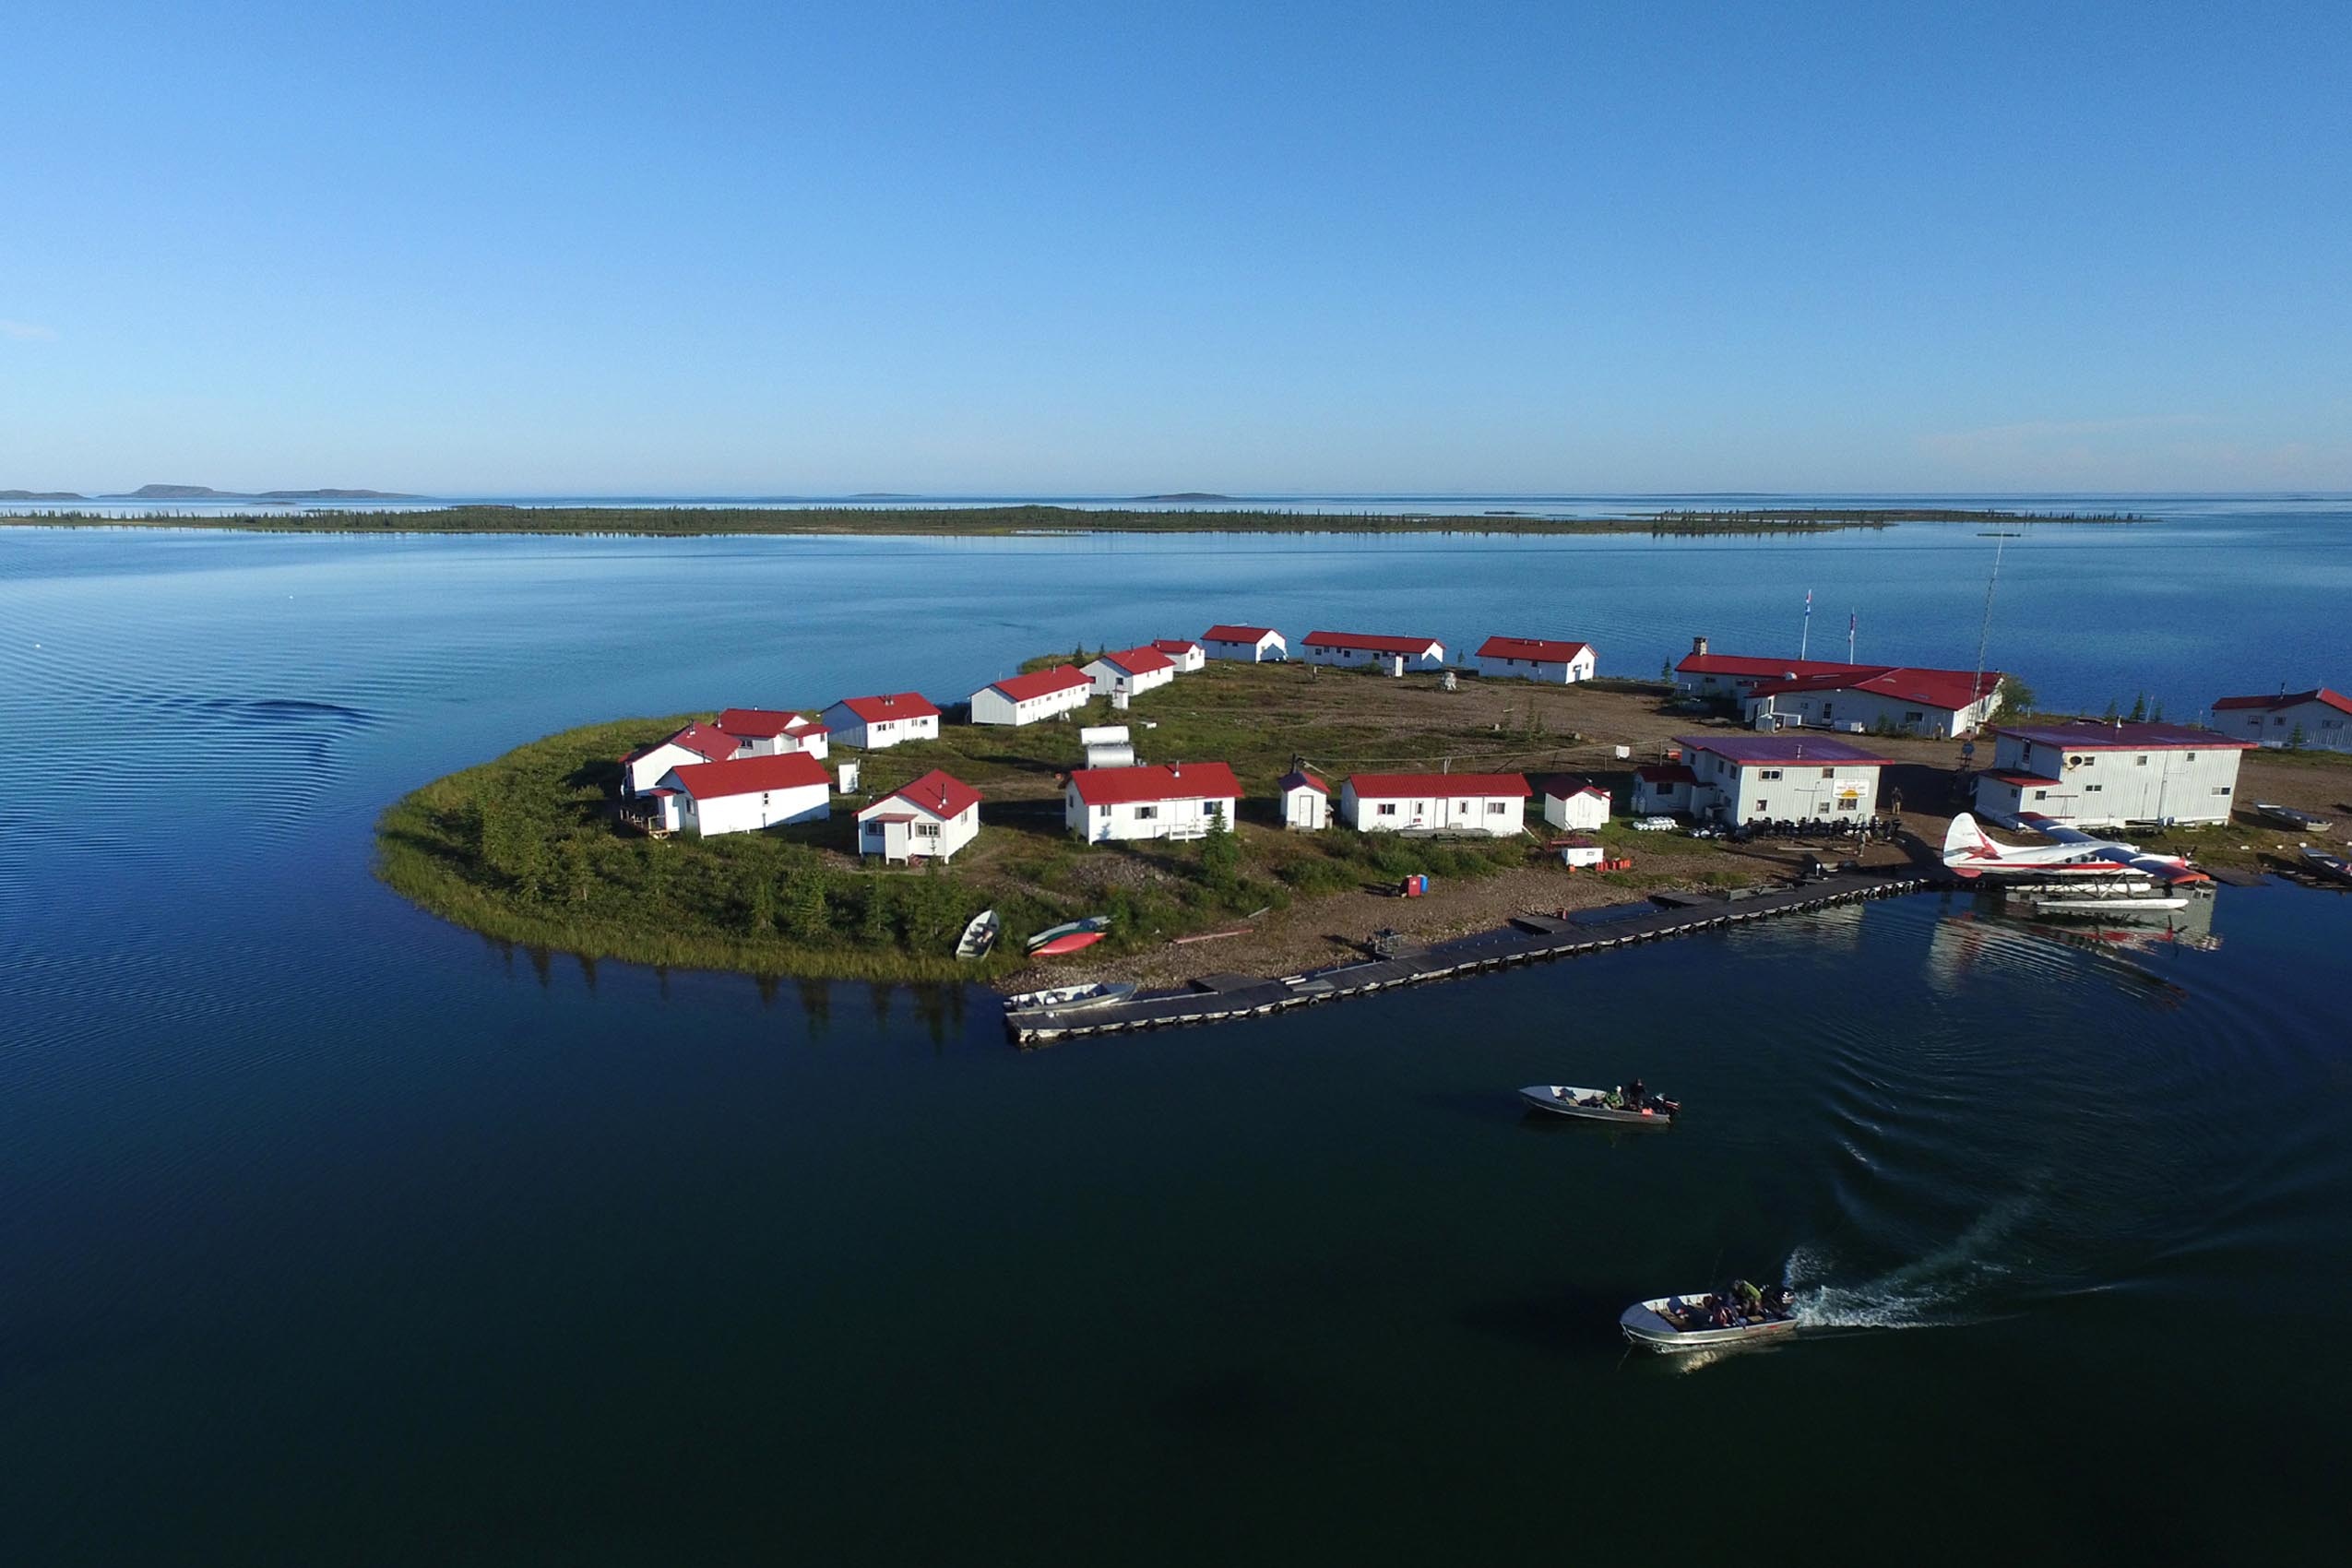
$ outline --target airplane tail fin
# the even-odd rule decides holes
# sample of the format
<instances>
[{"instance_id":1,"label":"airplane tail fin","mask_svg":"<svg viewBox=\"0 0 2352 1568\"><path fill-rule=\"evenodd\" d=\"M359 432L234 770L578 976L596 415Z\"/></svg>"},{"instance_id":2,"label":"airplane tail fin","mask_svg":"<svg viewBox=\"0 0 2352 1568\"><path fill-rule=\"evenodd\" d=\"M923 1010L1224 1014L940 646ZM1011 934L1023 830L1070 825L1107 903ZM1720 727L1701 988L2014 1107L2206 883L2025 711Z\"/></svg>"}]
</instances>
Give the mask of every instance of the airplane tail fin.
<instances>
[{"instance_id":1,"label":"airplane tail fin","mask_svg":"<svg viewBox=\"0 0 2352 1568\"><path fill-rule=\"evenodd\" d=\"M1946 867L1965 876L1974 876L1980 862L1999 859L1999 848L1983 831L1970 813L1963 812L1953 817L1944 841L1942 858Z\"/></svg>"}]
</instances>

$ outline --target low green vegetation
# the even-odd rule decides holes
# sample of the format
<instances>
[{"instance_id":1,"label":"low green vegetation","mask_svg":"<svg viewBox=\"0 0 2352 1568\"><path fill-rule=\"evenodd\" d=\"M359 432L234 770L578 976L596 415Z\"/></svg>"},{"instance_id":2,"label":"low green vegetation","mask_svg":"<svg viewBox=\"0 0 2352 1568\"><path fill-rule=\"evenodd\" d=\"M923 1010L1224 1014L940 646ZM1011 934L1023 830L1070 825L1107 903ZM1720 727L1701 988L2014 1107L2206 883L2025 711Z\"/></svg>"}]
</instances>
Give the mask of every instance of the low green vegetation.
<instances>
[{"instance_id":1,"label":"low green vegetation","mask_svg":"<svg viewBox=\"0 0 2352 1568\"><path fill-rule=\"evenodd\" d=\"M1048 723L1015 730L948 722L940 739L859 754L863 795L837 799L831 820L748 834L650 840L613 818L622 754L675 731L689 716L619 721L554 734L423 787L389 807L378 824L379 875L396 890L442 917L503 940L600 957L767 974L909 980L998 978L1023 965L1025 935L1080 915L1111 914L1107 954L1161 944L1180 934L1228 928L1297 899L1393 884L1411 872L1460 880L1530 863L1535 839L1432 841L1335 829L1307 836L1280 829L1273 785L1298 755L1360 758L1385 768L1491 766L1498 748L1550 745L1533 695L1526 722L1406 728L1367 714L1378 676L1229 666L1201 672L1114 717L1099 702L1076 722L1128 721L1147 761L1225 760L1245 790L1237 820L1201 841L1081 844L1063 828L1062 775L1075 761L1075 724ZM885 869L856 860L854 813L861 804L936 766L982 790L982 835L947 867ZM967 920L987 907L998 910L1006 939L987 961L958 964L951 951ZM1297 711L1269 719L1269 692L1292 692Z\"/></svg>"},{"instance_id":2,"label":"low green vegetation","mask_svg":"<svg viewBox=\"0 0 2352 1568\"><path fill-rule=\"evenodd\" d=\"M1909 508L1674 510L1610 518L1568 518L1512 511L1480 515L1339 513L1241 507L1162 509L1085 508L1036 505L966 508L896 505L683 507L573 507L463 505L429 509L260 511L232 515L150 512L126 517L73 511L0 516L0 526L154 528L297 533L708 536L751 534L837 534L956 537L1108 532L1642 534L1674 535L1807 533L1910 522L2125 522L2138 519L2118 515L2043 514Z\"/></svg>"}]
</instances>

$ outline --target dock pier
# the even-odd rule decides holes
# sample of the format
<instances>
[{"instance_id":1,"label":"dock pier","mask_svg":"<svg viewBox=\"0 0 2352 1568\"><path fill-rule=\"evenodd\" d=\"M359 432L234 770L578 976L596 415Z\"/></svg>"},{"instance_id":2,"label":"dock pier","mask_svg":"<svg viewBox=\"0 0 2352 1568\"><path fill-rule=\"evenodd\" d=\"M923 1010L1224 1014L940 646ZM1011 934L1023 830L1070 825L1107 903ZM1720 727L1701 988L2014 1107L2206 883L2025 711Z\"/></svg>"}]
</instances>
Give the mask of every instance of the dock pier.
<instances>
[{"instance_id":1,"label":"dock pier","mask_svg":"<svg viewBox=\"0 0 2352 1568\"><path fill-rule=\"evenodd\" d=\"M1023 1047L1078 1037L1195 1025L1254 1016L1532 962L1589 954L1750 921L1944 886L1947 879L1913 867L1892 871L1840 873L1788 886L1737 890L1729 894L1663 894L1639 904L1554 915L1525 914L1496 930L1430 944L1395 943L1387 956L1354 960L1271 980L1220 973L1203 977L1180 989L1138 993L1122 1002L1006 1017L1007 1029Z\"/></svg>"}]
</instances>

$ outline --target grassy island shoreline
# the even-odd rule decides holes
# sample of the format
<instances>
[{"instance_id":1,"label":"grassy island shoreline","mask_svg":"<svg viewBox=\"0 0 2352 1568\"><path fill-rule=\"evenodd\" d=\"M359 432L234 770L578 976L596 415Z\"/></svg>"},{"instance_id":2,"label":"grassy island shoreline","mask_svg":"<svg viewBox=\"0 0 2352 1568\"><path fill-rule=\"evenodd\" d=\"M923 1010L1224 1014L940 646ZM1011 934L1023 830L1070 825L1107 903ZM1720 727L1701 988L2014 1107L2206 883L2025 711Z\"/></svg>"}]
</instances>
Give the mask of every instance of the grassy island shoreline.
<instances>
[{"instance_id":1,"label":"grassy island shoreline","mask_svg":"<svg viewBox=\"0 0 2352 1568\"><path fill-rule=\"evenodd\" d=\"M163 529L300 534L709 537L748 535L824 535L970 538L1100 533L1645 535L1674 537L1800 535L1918 522L1989 525L2032 523L2127 525L2146 520L2134 514L2091 514L1908 507L1696 509L1670 508L1609 518L1564 518L1502 509L1479 515L1315 512L1273 508L1124 509L1033 505L967 508L906 505L578 507L472 505L412 509L262 512L212 515L160 512L125 517L78 512L0 514L0 527Z\"/></svg>"}]
</instances>

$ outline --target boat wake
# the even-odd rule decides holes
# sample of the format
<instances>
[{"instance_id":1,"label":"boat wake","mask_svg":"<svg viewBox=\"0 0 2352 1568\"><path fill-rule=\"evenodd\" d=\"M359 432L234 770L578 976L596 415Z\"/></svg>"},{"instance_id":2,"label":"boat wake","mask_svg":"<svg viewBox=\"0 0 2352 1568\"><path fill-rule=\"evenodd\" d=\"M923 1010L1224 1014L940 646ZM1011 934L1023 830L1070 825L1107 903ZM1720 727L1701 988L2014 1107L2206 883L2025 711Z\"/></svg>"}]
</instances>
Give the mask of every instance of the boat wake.
<instances>
[{"instance_id":1,"label":"boat wake","mask_svg":"<svg viewBox=\"0 0 2352 1568\"><path fill-rule=\"evenodd\" d=\"M1879 1330L1962 1326L2008 1315L1994 1305L2004 1292L2019 1285L2014 1269L1993 1257L2001 1243L2016 1227L2028 1206L2023 1199L1989 1212L1942 1248L1893 1270L1860 1280L1839 1279L1840 1260L1825 1247L1799 1246L1786 1264L1786 1279L1798 1291L1797 1317L1806 1331Z\"/></svg>"}]
</instances>

